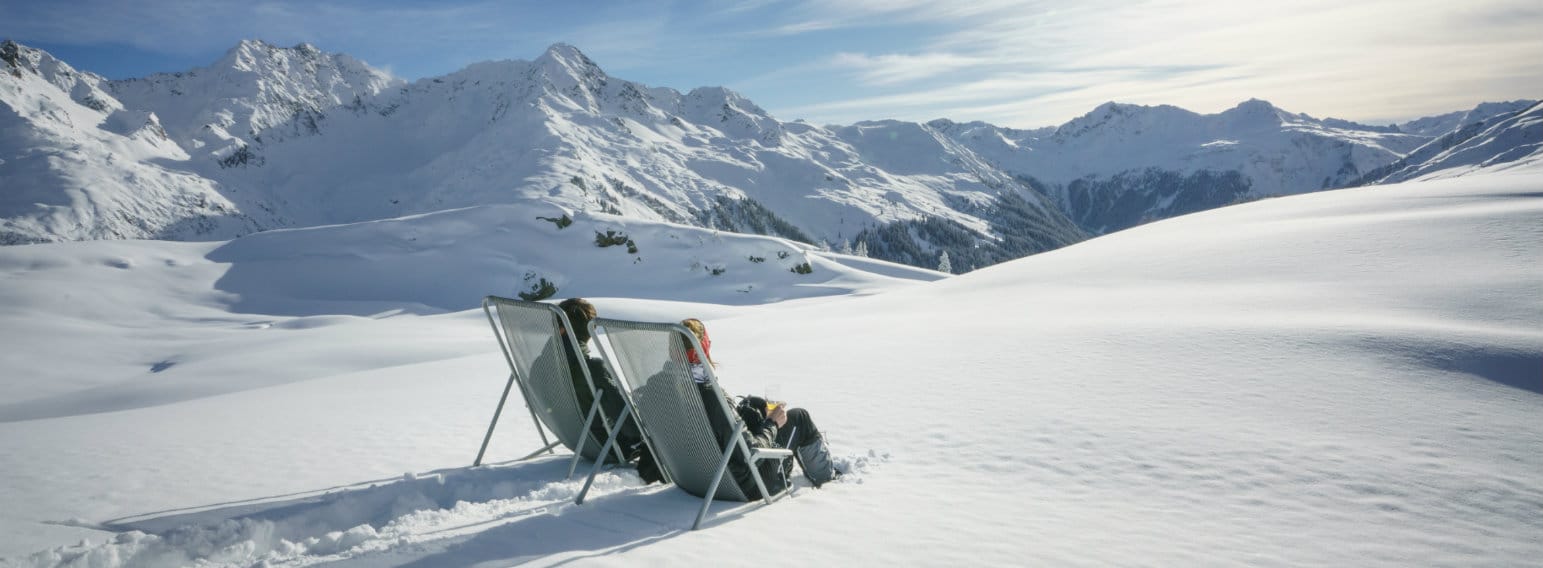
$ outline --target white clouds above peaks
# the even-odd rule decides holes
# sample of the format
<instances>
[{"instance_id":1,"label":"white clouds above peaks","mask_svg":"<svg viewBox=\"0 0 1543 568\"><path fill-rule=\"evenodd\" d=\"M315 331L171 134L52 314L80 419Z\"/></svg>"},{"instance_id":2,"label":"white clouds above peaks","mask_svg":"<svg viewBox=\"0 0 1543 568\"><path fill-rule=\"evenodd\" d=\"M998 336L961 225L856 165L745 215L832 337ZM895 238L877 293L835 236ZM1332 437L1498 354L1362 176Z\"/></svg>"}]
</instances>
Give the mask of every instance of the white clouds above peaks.
<instances>
[{"instance_id":1,"label":"white clouds above peaks","mask_svg":"<svg viewBox=\"0 0 1543 568\"><path fill-rule=\"evenodd\" d=\"M1543 23L1543 8L1529 2L1497 1L1458 4L1440 1L1343 3L1319 0L1291 0L1266 4L1180 0L1136 3L1001 2L960 7L917 4L902 8L874 7L867 18L850 18L851 4L837 11L855 26L926 22L936 30L897 52L841 52L826 60L867 94L839 102L821 101L794 110L835 117L857 109L896 108L898 118L977 118L1004 124L1026 126L1056 124L1107 100L1147 104L1171 104L1204 112L1220 111L1250 97L1264 98L1295 111L1372 121L1398 119L1463 107L1483 99L1516 98L1543 90L1543 45L1531 30Z\"/></svg>"}]
</instances>

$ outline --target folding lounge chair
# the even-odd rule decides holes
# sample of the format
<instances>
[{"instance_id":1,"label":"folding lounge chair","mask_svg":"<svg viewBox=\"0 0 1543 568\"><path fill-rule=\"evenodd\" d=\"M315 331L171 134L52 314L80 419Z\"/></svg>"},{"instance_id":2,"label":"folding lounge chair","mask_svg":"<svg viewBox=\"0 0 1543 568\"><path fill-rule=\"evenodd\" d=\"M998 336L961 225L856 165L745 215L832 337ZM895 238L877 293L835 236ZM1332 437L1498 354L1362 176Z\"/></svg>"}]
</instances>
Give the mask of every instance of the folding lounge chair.
<instances>
[{"instance_id":1,"label":"folding lounge chair","mask_svg":"<svg viewBox=\"0 0 1543 568\"><path fill-rule=\"evenodd\" d=\"M512 386L518 383L545 446L520 459L530 459L561 444L575 453L569 471L570 478L580 457L595 461L597 468L604 461L599 458L609 452L615 456L617 463L625 462L621 448L611 445L603 446L590 429L597 419L614 438L616 433L610 426L613 421L619 426L627 411L615 416L604 416L601 403L603 392L596 388L588 367L579 355L580 364L575 369L564 351L564 344L576 354L582 352L571 334L559 333L559 329L573 329L566 315L555 305L487 296L482 303L510 369L511 373L474 464L480 465ZM574 376L583 378L581 382L593 395L593 404L582 409L575 388ZM548 442L543 425L554 434L558 441Z\"/></svg>"},{"instance_id":2,"label":"folding lounge chair","mask_svg":"<svg viewBox=\"0 0 1543 568\"><path fill-rule=\"evenodd\" d=\"M776 448L750 448L741 434L747 428L738 414L729 407L709 366L708 371L712 394L707 404L718 404L734 429L726 444L719 444L707 415L703 398L685 363L687 348L704 353L695 335L679 324L637 322L600 318L591 322L592 336L626 392L628 401L658 464L673 483L690 494L704 498L692 528L700 528L713 500L749 501L748 497L732 479L723 483L731 456L737 451L748 463L765 505L773 501L755 464L759 460L792 457L791 450Z\"/></svg>"}]
</instances>

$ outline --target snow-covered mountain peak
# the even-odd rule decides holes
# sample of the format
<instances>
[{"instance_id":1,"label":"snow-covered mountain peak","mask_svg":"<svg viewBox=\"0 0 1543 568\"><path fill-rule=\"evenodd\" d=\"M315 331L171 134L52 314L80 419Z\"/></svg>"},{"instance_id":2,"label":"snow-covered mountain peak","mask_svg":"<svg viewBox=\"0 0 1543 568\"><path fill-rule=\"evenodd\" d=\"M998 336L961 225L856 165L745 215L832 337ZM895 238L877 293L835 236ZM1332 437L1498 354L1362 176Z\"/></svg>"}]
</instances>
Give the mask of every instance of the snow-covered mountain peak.
<instances>
[{"instance_id":1,"label":"snow-covered mountain peak","mask_svg":"<svg viewBox=\"0 0 1543 568\"><path fill-rule=\"evenodd\" d=\"M1057 128L1054 135L1059 140L1067 140L1086 136L1096 131L1107 133L1139 135L1143 130L1165 123L1175 123L1196 117L1195 113L1169 105L1150 106L1112 102L1102 104L1083 116L1076 118Z\"/></svg>"},{"instance_id":2,"label":"snow-covered mountain peak","mask_svg":"<svg viewBox=\"0 0 1543 568\"><path fill-rule=\"evenodd\" d=\"M326 110L368 98L404 82L347 55L327 53L307 43L285 49L260 40L242 40L212 65L183 73L157 74L145 78L110 82L112 93L128 107L155 111L170 134L192 155L212 155L223 160L243 148L279 138L318 133Z\"/></svg>"},{"instance_id":3,"label":"snow-covered mountain peak","mask_svg":"<svg viewBox=\"0 0 1543 568\"><path fill-rule=\"evenodd\" d=\"M261 40L242 40L211 66L186 74L193 77L201 73L231 76L249 74L259 81L266 80L283 82L288 81L302 83L312 82L322 88L342 85L346 87L365 87L372 83L382 85L400 82L389 74L344 54L327 53L308 43L302 43L287 48L274 45ZM176 73L172 77L180 77L184 74ZM258 85L260 89L269 85Z\"/></svg>"},{"instance_id":4,"label":"snow-covered mountain peak","mask_svg":"<svg viewBox=\"0 0 1543 568\"><path fill-rule=\"evenodd\" d=\"M1021 143L1040 138L1054 135L1058 127L1050 126L1029 130L1001 127L980 121L960 123L947 119L936 119L927 123L928 126L939 132L958 139L966 139L994 146L1018 147Z\"/></svg>"},{"instance_id":5,"label":"snow-covered mountain peak","mask_svg":"<svg viewBox=\"0 0 1543 568\"><path fill-rule=\"evenodd\" d=\"M1530 107L1537 101L1529 100L1516 100L1512 101L1481 103L1472 109L1417 119L1397 125L1400 131L1413 134L1435 137L1439 137L1478 123L1485 122L1493 118L1518 112Z\"/></svg>"},{"instance_id":6,"label":"snow-covered mountain peak","mask_svg":"<svg viewBox=\"0 0 1543 568\"><path fill-rule=\"evenodd\" d=\"M1268 101L1256 98L1251 98L1241 102L1231 110L1236 112L1261 114L1272 113L1278 113L1283 111Z\"/></svg>"},{"instance_id":7,"label":"snow-covered mountain peak","mask_svg":"<svg viewBox=\"0 0 1543 568\"><path fill-rule=\"evenodd\" d=\"M286 48L258 40L247 39L240 42L204 71L210 73L223 73L241 72L268 75L287 74L296 71L314 73L320 71L322 66L329 64L335 67L343 67L354 73L386 75L351 58L337 54L328 54L311 44L302 43Z\"/></svg>"},{"instance_id":8,"label":"snow-covered mountain peak","mask_svg":"<svg viewBox=\"0 0 1543 568\"><path fill-rule=\"evenodd\" d=\"M554 92L566 97L583 108L594 110L599 108L599 98L610 79L597 64L572 45L557 42L551 46L540 56L532 62L533 78L538 78L552 88Z\"/></svg>"},{"instance_id":9,"label":"snow-covered mountain peak","mask_svg":"<svg viewBox=\"0 0 1543 568\"><path fill-rule=\"evenodd\" d=\"M1484 116L1466 116L1459 119L1469 122L1422 146L1400 160L1363 176L1362 183L1395 183L1409 180L1461 176L1483 168L1496 170L1513 168L1543 161L1543 103L1533 102L1519 110ZM1466 114L1475 115L1507 108L1514 103L1497 103L1486 110L1483 105Z\"/></svg>"},{"instance_id":10,"label":"snow-covered mountain peak","mask_svg":"<svg viewBox=\"0 0 1543 568\"><path fill-rule=\"evenodd\" d=\"M0 41L0 73L14 80L23 79L27 73L33 74L67 94L77 103L100 112L109 112L122 108L121 104L102 90L102 85L106 80L96 74L77 70L65 62L54 57L45 51L29 47L10 40Z\"/></svg>"},{"instance_id":11,"label":"snow-covered mountain peak","mask_svg":"<svg viewBox=\"0 0 1543 568\"><path fill-rule=\"evenodd\" d=\"M766 146L779 146L785 132L781 123L756 104L733 90L719 86L696 87L682 97L679 112L693 122L711 126L734 138L755 140Z\"/></svg>"},{"instance_id":12,"label":"snow-covered mountain peak","mask_svg":"<svg viewBox=\"0 0 1543 568\"><path fill-rule=\"evenodd\" d=\"M1277 129L1283 125L1301 120L1303 117L1283 110L1264 100L1252 98L1216 115L1223 121L1234 128L1266 128Z\"/></svg>"},{"instance_id":13,"label":"snow-covered mountain peak","mask_svg":"<svg viewBox=\"0 0 1543 568\"><path fill-rule=\"evenodd\" d=\"M234 69L246 71L251 71L260 65L261 61L267 60L272 52L283 49L261 40L243 39L229 50L209 68L214 69Z\"/></svg>"},{"instance_id":14,"label":"snow-covered mountain peak","mask_svg":"<svg viewBox=\"0 0 1543 568\"><path fill-rule=\"evenodd\" d=\"M742 113L751 115L757 118L770 119L770 114L750 100L737 92L722 86L709 86L692 89L685 97L687 104L694 108L701 109L712 109L727 108Z\"/></svg>"},{"instance_id":15,"label":"snow-covered mountain peak","mask_svg":"<svg viewBox=\"0 0 1543 568\"><path fill-rule=\"evenodd\" d=\"M30 57L26 59L23 58L23 49L31 50L11 40L0 41L0 62L7 64L7 71L14 68L21 68L25 62L30 63Z\"/></svg>"},{"instance_id":16,"label":"snow-covered mountain peak","mask_svg":"<svg viewBox=\"0 0 1543 568\"><path fill-rule=\"evenodd\" d=\"M758 106L732 89L720 86L705 86L692 89L686 96L689 99L705 104L729 104L739 107L753 110L759 114L765 114Z\"/></svg>"},{"instance_id":17,"label":"snow-covered mountain peak","mask_svg":"<svg viewBox=\"0 0 1543 568\"><path fill-rule=\"evenodd\" d=\"M963 125L952 120L944 118L938 118L925 123L929 126L943 132L952 132L961 127L976 124L975 122L963 124Z\"/></svg>"},{"instance_id":18,"label":"snow-covered mountain peak","mask_svg":"<svg viewBox=\"0 0 1543 568\"><path fill-rule=\"evenodd\" d=\"M0 42L0 61L7 65L6 70L29 71L40 74L45 66L54 67L60 66L73 72L73 68L51 56L47 52L20 44L8 39Z\"/></svg>"},{"instance_id":19,"label":"snow-covered mountain peak","mask_svg":"<svg viewBox=\"0 0 1543 568\"><path fill-rule=\"evenodd\" d=\"M1112 101L1108 101L1099 105L1085 114L1069 121L1058 129L1058 134L1065 136L1077 135L1114 121L1120 120L1138 110L1138 105L1123 104Z\"/></svg>"},{"instance_id":20,"label":"snow-covered mountain peak","mask_svg":"<svg viewBox=\"0 0 1543 568\"><path fill-rule=\"evenodd\" d=\"M582 69L592 68L599 71L599 66L577 47L566 43L559 42L551 45L535 61L540 64L556 64L571 68Z\"/></svg>"},{"instance_id":21,"label":"snow-covered mountain peak","mask_svg":"<svg viewBox=\"0 0 1543 568\"><path fill-rule=\"evenodd\" d=\"M938 118L925 123L928 126L939 131L947 133L962 132L968 132L982 127L999 128L1003 130L1014 130L1014 129L1003 127L997 127L981 121L973 121L960 123L950 119L944 118Z\"/></svg>"}]
</instances>

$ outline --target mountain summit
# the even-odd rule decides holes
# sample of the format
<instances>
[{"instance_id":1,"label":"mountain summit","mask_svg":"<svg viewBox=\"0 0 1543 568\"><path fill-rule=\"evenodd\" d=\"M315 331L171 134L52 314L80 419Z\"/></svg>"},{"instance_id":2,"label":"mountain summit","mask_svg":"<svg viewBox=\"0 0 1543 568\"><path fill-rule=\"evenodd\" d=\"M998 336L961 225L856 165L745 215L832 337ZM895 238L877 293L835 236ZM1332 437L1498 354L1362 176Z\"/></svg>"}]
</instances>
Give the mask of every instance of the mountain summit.
<instances>
[{"instance_id":1,"label":"mountain summit","mask_svg":"<svg viewBox=\"0 0 1543 568\"><path fill-rule=\"evenodd\" d=\"M113 81L108 85L113 95L127 106L157 112L171 133L189 153L223 160L247 146L262 143L262 138L288 137L317 132L319 119L330 109L358 103L404 83L347 55L325 53L308 43L286 48L255 40L244 40L211 65L182 73L158 74L142 79Z\"/></svg>"}]
</instances>

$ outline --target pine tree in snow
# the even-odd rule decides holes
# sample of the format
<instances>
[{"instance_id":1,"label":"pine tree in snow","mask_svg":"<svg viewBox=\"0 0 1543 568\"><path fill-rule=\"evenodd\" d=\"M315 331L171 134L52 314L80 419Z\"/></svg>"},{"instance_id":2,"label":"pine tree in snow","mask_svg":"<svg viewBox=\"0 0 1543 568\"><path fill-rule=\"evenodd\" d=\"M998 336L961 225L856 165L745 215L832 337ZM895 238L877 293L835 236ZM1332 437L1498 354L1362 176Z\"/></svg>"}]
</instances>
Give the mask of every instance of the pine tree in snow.
<instances>
[{"instance_id":1,"label":"pine tree in snow","mask_svg":"<svg viewBox=\"0 0 1543 568\"><path fill-rule=\"evenodd\" d=\"M868 248L865 241L858 241L854 251L852 252L857 256L864 257L868 257L869 253Z\"/></svg>"},{"instance_id":2,"label":"pine tree in snow","mask_svg":"<svg viewBox=\"0 0 1543 568\"><path fill-rule=\"evenodd\" d=\"M952 266L947 251L943 251L940 256L940 260L937 269L939 272L952 273Z\"/></svg>"}]
</instances>

